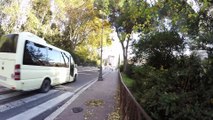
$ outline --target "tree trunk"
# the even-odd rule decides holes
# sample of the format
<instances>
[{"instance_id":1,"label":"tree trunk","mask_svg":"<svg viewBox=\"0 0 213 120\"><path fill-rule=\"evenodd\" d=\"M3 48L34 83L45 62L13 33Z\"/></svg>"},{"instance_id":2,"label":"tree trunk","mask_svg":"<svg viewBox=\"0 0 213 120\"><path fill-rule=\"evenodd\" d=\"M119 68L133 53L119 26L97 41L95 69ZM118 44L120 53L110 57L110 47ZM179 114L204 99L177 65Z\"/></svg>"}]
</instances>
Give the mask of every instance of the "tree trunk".
<instances>
[{"instance_id":1,"label":"tree trunk","mask_svg":"<svg viewBox=\"0 0 213 120\"><path fill-rule=\"evenodd\" d=\"M124 42L121 42L123 51L124 64L123 71L125 74L126 72L128 68L127 69L128 61L128 50L130 38L130 35L125 36L127 37L126 40L127 44L126 42L126 46L124 46Z\"/></svg>"},{"instance_id":2,"label":"tree trunk","mask_svg":"<svg viewBox=\"0 0 213 120\"><path fill-rule=\"evenodd\" d=\"M128 56L123 56L124 58L124 63L123 72L126 73L127 69L128 62L127 57Z\"/></svg>"},{"instance_id":3,"label":"tree trunk","mask_svg":"<svg viewBox=\"0 0 213 120\"><path fill-rule=\"evenodd\" d=\"M128 64L127 55L126 47L125 47L123 42L121 42L121 44L123 52L123 57L124 61L123 66L123 72L125 73L127 69L127 62Z\"/></svg>"},{"instance_id":4,"label":"tree trunk","mask_svg":"<svg viewBox=\"0 0 213 120\"><path fill-rule=\"evenodd\" d=\"M126 34L125 38L124 36L123 38L120 34L119 36L119 33L117 26L116 29L115 29L117 33L118 37L122 47L123 55L124 62L123 67L123 72L125 73L127 71L128 59L128 50L130 38L130 34ZM125 39L127 43L126 42L126 46L124 45Z\"/></svg>"}]
</instances>

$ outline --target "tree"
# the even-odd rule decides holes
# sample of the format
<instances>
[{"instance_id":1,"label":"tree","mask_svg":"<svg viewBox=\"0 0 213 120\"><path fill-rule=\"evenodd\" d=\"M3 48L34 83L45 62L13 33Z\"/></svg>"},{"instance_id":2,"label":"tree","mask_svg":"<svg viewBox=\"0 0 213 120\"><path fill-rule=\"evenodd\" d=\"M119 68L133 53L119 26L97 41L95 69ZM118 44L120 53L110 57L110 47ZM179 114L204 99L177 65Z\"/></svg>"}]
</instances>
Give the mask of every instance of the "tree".
<instances>
[{"instance_id":1,"label":"tree","mask_svg":"<svg viewBox=\"0 0 213 120\"><path fill-rule=\"evenodd\" d=\"M104 40L104 46L110 44L109 38L109 34L111 31L110 26L107 21L103 21L97 17L97 15L93 7L93 0L84 1L82 0L67 0L64 2L56 1L56 6L55 8L57 13L59 13L60 14L53 13L53 15L56 14L54 20L59 22L55 25L59 26L63 26L64 27L62 31L60 32L62 33L60 39L58 40L53 41L54 43L58 45L62 48L68 51L77 53L84 61L92 60L97 61L98 57L98 53L97 50L100 46L100 42L102 34L102 22L104 25L104 32L103 36Z\"/></svg>"},{"instance_id":2,"label":"tree","mask_svg":"<svg viewBox=\"0 0 213 120\"><path fill-rule=\"evenodd\" d=\"M36 0L32 0L31 3L31 9L29 9L29 12L27 16L27 20L25 24L21 26L23 31L28 31L33 33L39 36L44 38L44 37L47 33L48 30L50 30L51 24L50 22L51 20L52 13L50 9L50 1L48 0L42 0L44 1Z\"/></svg>"},{"instance_id":3,"label":"tree","mask_svg":"<svg viewBox=\"0 0 213 120\"><path fill-rule=\"evenodd\" d=\"M88 35L94 30L94 28L89 22L93 20L95 16L93 10L94 9L90 6L91 4L92 3L84 2L81 6L75 7L74 8L70 7L67 12L68 14L68 21L66 29L65 27L64 36L65 36L64 40L66 41L70 41L70 43L71 49L75 50L76 46L80 44L87 39Z\"/></svg>"},{"instance_id":4,"label":"tree","mask_svg":"<svg viewBox=\"0 0 213 120\"><path fill-rule=\"evenodd\" d=\"M0 26L0 36L4 35L4 31L1 27L1 24Z\"/></svg>"},{"instance_id":5,"label":"tree","mask_svg":"<svg viewBox=\"0 0 213 120\"><path fill-rule=\"evenodd\" d=\"M135 45L136 49L136 59L145 59L147 60L147 64L158 69L162 68L167 69L174 65L177 56L180 55L180 52L183 52L184 44L184 39L180 37L180 35L176 32L171 31L166 31L164 32L160 32L154 33L150 35L140 39L138 43ZM176 55L173 53L176 52Z\"/></svg>"},{"instance_id":6,"label":"tree","mask_svg":"<svg viewBox=\"0 0 213 120\"><path fill-rule=\"evenodd\" d=\"M149 33L143 33L139 42L135 45L136 49L136 59L147 59L147 62L142 65L137 66L133 68L132 76L135 80L132 88L138 100L144 108L151 115L153 119L185 119L189 120L194 119L212 119L212 95L213 86L212 88L213 81L212 70L213 72L212 61L212 27L211 6L212 4L208 1L199 1L200 5L200 10L195 12L185 0L166 0L157 2L153 5L158 9L157 21L155 23L156 31ZM195 53L188 55L184 55L183 49L185 48L185 42L190 46L195 46L195 52L201 49L206 50L209 57L203 60ZM172 20L168 27L162 21L166 19Z\"/></svg>"},{"instance_id":7,"label":"tree","mask_svg":"<svg viewBox=\"0 0 213 120\"><path fill-rule=\"evenodd\" d=\"M101 16L100 14L101 17L104 16L109 19L109 21L114 28L116 32L120 42L123 50L124 66L123 71L125 72L127 68L128 60L128 52L130 41L132 41L133 40L132 35L138 30L137 27L137 21L140 15L140 9L141 5L143 5L147 3L143 1L136 1L118 0L117 1L111 0L96 0L95 3L97 9L102 11ZM141 17L144 19L143 23L141 22L142 25L146 19L146 16Z\"/></svg>"},{"instance_id":8,"label":"tree","mask_svg":"<svg viewBox=\"0 0 213 120\"><path fill-rule=\"evenodd\" d=\"M0 19L2 28L6 33L16 32L15 27L17 24L18 19L16 19L21 17L19 17L20 15L20 2L16 0L14 1L9 0L5 1L1 1L0 6L0 11L1 9L0 13L1 21Z\"/></svg>"}]
</instances>

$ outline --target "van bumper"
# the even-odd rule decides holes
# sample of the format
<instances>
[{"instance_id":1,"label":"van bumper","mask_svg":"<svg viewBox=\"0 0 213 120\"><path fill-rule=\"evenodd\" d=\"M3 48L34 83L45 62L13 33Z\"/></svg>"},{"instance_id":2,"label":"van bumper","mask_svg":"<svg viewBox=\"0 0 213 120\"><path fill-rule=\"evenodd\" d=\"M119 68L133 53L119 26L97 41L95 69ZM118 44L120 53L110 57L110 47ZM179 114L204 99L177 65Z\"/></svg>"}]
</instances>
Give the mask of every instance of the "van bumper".
<instances>
[{"instance_id":1,"label":"van bumper","mask_svg":"<svg viewBox=\"0 0 213 120\"><path fill-rule=\"evenodd\" d=\"M21 90L21 86L18 81L14 81L14 79L13 82L9 82L12 81L12 80L1 80L0 78L0 86L1 86L14 90Z\"/></svg>"}]
</instances>

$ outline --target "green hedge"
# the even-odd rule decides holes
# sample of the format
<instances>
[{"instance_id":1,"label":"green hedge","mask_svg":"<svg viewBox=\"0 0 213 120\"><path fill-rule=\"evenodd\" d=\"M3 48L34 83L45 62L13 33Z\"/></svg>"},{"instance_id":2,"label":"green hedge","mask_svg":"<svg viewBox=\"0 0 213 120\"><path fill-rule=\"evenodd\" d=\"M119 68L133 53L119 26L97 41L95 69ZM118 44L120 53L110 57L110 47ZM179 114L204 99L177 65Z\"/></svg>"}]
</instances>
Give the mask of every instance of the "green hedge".
<instances>
[{"instance_id":1,"label":"green hedge","mask_svg":"<svg viewBox=\"0 0 213 120\"><path fill-rule=\"evenodd\" d=\"M213 117L213 74L212 76L213 70L213 65L209 64L209 62L203 63L197 56L193 55L189 57L184 56L179 59L176 64L171 67L167 69L160 68L160 69L147 65L139 66L133 66L132 71L132 75L130 75L134 80L132 89L133 93L141 105L152 118L158 120L211 120Z\"/></svg>"}]
</instances>

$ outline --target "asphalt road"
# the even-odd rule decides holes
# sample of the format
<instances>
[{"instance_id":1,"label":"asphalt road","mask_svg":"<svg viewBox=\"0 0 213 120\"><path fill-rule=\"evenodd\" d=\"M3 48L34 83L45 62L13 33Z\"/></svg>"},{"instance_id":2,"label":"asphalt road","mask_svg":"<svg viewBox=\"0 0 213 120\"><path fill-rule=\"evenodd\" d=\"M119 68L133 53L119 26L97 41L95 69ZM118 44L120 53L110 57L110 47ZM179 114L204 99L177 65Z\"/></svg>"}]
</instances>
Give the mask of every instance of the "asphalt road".
<instances>
[{"instance_id":1,"label":"asphalt road","mask_svg":"<svg viewBox=\"0 0 213 120\"><path fill-rule=\"evenodd\" d=\"M98 75L98 70L96 69L92 69L86 68L88 69L81 69L87 71L79 71L79 73L78 77L76 81L72 83L68 83L56 86L55 86L47 93L40 93L37 91L23 92L17 91L13 91L1 86L0 87L0 120L10 119L13 120L22 119L20 120L31 119L38 120L43 119L47 116L53 112L59 107L62 105L81 89L87 85L89 83L97 79ZM26 116L27 114L28 118Z\"/></svg>"}]
</instances>

